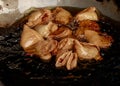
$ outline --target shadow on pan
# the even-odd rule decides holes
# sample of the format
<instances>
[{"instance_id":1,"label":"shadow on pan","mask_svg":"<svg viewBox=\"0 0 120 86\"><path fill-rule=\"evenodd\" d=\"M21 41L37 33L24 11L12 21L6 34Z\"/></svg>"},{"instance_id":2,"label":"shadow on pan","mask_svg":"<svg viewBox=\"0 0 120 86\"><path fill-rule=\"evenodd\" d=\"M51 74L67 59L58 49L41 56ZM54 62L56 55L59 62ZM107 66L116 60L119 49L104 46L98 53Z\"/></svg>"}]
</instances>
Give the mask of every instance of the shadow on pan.
<instances>
[{"instance_id":1,"label":"shadow on pan","mask_svg":"<svg viewBox=\"0 0 120 86\"><path fill-rule=\"evenodd\" d=\"M92 61L91 62L85 61L81 61L78 65L80 66L74 70L68 71L64 69L56 69L55 64L54 66L55 60L56 59L51 59L53 60L49 63L45 63L43 62L38 58L33 57L35 56L27 56L23 49L21 47L19 43L20 42L20 38L22 31L23 25L26 21L27 17L24 18L20 20L8 28L0 28L0 79L5 85L6 86L21 86L28 85L32 86L37 85L35 86L61 85L68 85L70 86L80 84L80 85L99 86L104 86L102 85L111 86L118 86L120 83L120 53L119 55L120 47L120 23L113 20L107 17L103 16L102 18L101 16L99 23L102 29L102 31L107 33L113 37L114 41L114 42L110 48L106 50L101 50L101 55L103 56L104 60L100 62ZM65 9L69 10L68 8Z\"/></svg>"}]
</instances>

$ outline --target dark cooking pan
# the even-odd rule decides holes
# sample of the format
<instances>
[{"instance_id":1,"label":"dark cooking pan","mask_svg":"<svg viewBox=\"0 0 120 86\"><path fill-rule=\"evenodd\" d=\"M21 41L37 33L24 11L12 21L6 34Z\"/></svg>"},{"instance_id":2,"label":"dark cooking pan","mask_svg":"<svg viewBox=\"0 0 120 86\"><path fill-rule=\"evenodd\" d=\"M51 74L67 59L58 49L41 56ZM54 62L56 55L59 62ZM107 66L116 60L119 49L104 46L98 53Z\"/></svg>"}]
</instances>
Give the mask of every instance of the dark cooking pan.
<instances>
[{"instance_id":1,"label":"dark cooking pan","mask_svg":"<svg viewBox=\"0 0 120 86\"><path fill-rule=\"evenodd\" d=\"M79 85L77 84L84 86L84 85L97 86L104 86L102 85L111 86L119 86L120 84L120 53L119 55L120 49L120 14L119 10L120 6L120 2L117 0L96 0L98 1L92 0L51 0L54 2L50 2L50 0L37 0L42 4L38 4L34 2L33 4L28 4L28 5L32 5L27 8L34 6L37 7L44 7L49 6L53 7L58 6L62 6L66 9L73 13L75 13L82 8L85 8L90 6L94 6L100 11L102 16L99 22L98 22L102 28L102 31L107 33L113 37L114 41L112 45L109 49L105 50L101 50L101 55L103 56L103 60L99 62L94 61L94 60L89 62L83 61L82 61L78 64L79 66L80 67L74 70L68 71L64 69L56 69L54 65L54 59L51 60L51 62L47 63L42 62L39 58L36 58L31 56L27 56L23 49L21 48L20 44L20 40L21 34L23 27L23 25L26 21L26 17L19 20L11 25L10 21L12 20L13 23L15 19L11 18L7 20L5 16L4 15L10 16L14 15L4 14L6 13L0 14L2 18L0 26L0 62L0 86L22 86L26 85L39 86L44 85L42 86L51 85L70 85L68 86L75 85ZM26 3L22 3L27 5L27 1L27 0L17 0L19 1L12 4L18 4L14 6L16 6L22 1L26 1ZM21 16L22 10L21 13L17 10L16 18L20 18L17 16ZM7 2L8 7L10 6L11 7L9 0L5 1L6 4ZM20 8L18 9L23 9L21 4L21 6L17 6ZM15 0L10 0L13 1Z\"/></svg>"}]
</instances>

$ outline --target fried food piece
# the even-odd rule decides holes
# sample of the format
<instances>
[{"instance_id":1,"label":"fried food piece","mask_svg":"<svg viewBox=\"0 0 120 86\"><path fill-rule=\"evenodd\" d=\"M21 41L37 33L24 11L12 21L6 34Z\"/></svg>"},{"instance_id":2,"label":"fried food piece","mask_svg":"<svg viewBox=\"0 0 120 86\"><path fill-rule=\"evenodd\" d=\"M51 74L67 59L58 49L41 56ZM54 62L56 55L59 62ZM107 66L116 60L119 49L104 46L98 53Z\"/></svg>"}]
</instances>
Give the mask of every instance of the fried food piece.
<instances>
[{"instance_id":1,"label":"fried food piece","mask_svg":"<svg viewBox=\"0 0 120 86\"><path fill-rule=\"evenodd\" d=\"M35 48L36 50L35 54L40 57L43 61L49 61L50 60L52 56L51 53L57 46L57 41L52 39L46 39L48 40L40 41L37 43Z\"/></svg>"},{"instance_id":2,"label":"fried food piece","mask_svg":"<svg viewBox=\"0 0 120 86\"><path fill-rule=\"evenodd\" d=\"M85 28L96 31L100 31L100 27L99 24L94 21L90 20L84 20L79 22L79 27L84 28Z\"/></svg>"},{"instance_id":3,"label":"fried food piece","mask_svg":"<svg viewBox=\"0 0 120 86\"><path fill-rule=\"evenodd\" d=\"M77 67L77 64L78 58L76 53L71 53L71 55L70 55L66 65L67 70L71 70Z\"/></svg>"},{"instance_id":4,"label":"fried food piece","mask_svg":"<svg viewBox=\"0 0 120 86\"><path fill-rule=\"evenodd\" d=\"M91 20L98 21L98 17L96 12L96 8L94 7L90 7L85 9L84 10L79 12L75 17L75 20L79 22L79 21L86 20Z\"/></svg>"},{"instance_id":5,"label":"fried food piece","mask_svg":"<svg viewBox=\"0 0 120 86\"><path fill-rule=\"evenodd\" d=\"M79 22L79 26L75 33L75 35L78 39L82 39L85 38L84 33L85 30L93 30L99 32L100 31L100 27L95 21L89 20L84 20Z\"/></svg>"},{"instance_id":6,"label":"fried food piece","mask_svg":"<svg viewBox=\"0 0 120 86\"><path fill-rule=\"evenodd\" d=\"M102 59L99 52L99 48L95 45L88 43L80 42L77 40L75 40L75 46L76 52L78 56L79 59L82 60L84 59L89 60L93 59L97 60L101 60Z\"/></svg>"},{"instance_id":7,"label":"fried food piece","mask_svg":"<svg viewBox=\"0 0 120 86\"><path fill-rule=\"evenodd\" d=\"M26 25L24 25L23 32L22 32L20 44L26 52L33 53L34 52L34 48L33 48L36 43L40 40L43 40L42 36L37 32L32 29Z\"/></svg>"},{"instance_id":8,"label":"fried food piece","mask_svg":"<svg viewBox=\"0 0 120 86\"><path fill-rule=\"evenodd\" d=\"M55 31L48 36L51 37L54 39L60 40L61 39L68 37L72 35L72 32L68 27L62 26Z\"/></svg>"},{"instance_id":9,"label":"fried food piece","mask_svg":"<svg viewBox=\"0 0 120 86\"><path fill-rule=\"evenodd\" d=\"M55 49L57 45L57 41L52 39L50 39L44 40L42 36L37 32L35 30L31 29L26 25L24 25L24 27L21 38L21 42L20 43L23 48L26 52L30 54L39 56L42 60L47 61L49 61L51 58L52 57L51 52Z\"/></svg>"},{"instance_id":10,"label":"fried food piece","mask_svg":"<svg viewBox=\"0 0 120 86\"><path fill-rule=\"evenodd\" d=\"M74 40L76 39L70 38L65 38L61 40L58 44L56 51L56 55L57 59L56 63L56 67L59 67L66 66L67 70L71 70L77 67L77 57L78 59L77 55L73 50L74 44Z\"/></svg>"},{"instance_id":11,"label":"fried food piece","mask_svg":"<svg viewBox=\"0 0 120 86\"><path fill-rule=\"evenodd\" d=\"M112 45L113 40L112 37L106 34L101 33L91 30L85 30L85 36L88 41L89 42L101 48L107 48Z\"/></svg>"},{"instance_id":12,"label":"fried food piece","mask_svg":"<svg viewBox=\"0 0 120 86\"><path fill-rule=\"evenodd\" d=\"M29 16L28 21L26 24L30 27L33 27L39 24L45 24L49 22L52 18L52 14L50 10L46 9L40 9L34 12Z\"/></svg>"},{"instance_id":13,"label":"fried food piece","mask_svg":"<svg viewBox=\"0 0 120 86\"><path fill-rule=\"evenodd\" d=\"M69 50L73 48L74 40L73 38L64 38L66 39L62 39L59 43L58 46L58 50Z\"/></svg>"},{"instance_id":14,"label":"fried food piece","mask_svg":"<svg viewBox=\"0 0 120 86\"><path fill-rule=\"evenodd\" d=\"M47 38L51 33L55 32L58 28L58 26L54 23L50 22L47 24L41 25L37 25L34 29L39 33L43 36L41 37Z\"/></svg>"},{"instance_id":15,"label":"fried food piece","mask_svg":"<svg viewBox=\"0 0 120 86\"><path fill-rule=\"evenodd\" d=\"M71 52L69 51L65 52L64 51L61 55L57 56L57 58L55 66L58 67L62 67L66 65L67 61L69 58Z\"/></svg>"},{"instance_id":16,"label":"fried food piece","mask_svg":"<svg viewBox=\"0 0 120 86\"><path fill-rule=\"evenodd\" d=\"M53 9L53 13L54 21L61 24L65 24L64 25L69 23L72 18L72 16L70 12L60 7L57 7L54 11Z\"/></svg>"},{"instance_id":17,"label":"fried food piece","mask_svg":"<svg viewBox=\"0 0 120 86\"><path fill-rule=\"evenodd\" d=\"M66 51L68 52L63 52L58 58L57 56L57 60L55 66L57 67L61 67L66 66L67 70L71 70L77 67L77 54L76 53L72 53L72 51Z\"/></svg>"},{"instance_id":18,"label":"fried food piece","mask_svg":"<svg viewBox=\"0 0 120 86\"><path fill-rule=\"evenodd\" d=\"M62 39L59 43L58 41L58 46L56 48L53 53L54 55L58 55L62 53L73 49L74 41L74 39L72 38L66 38Z\"/></svg>"}]
</instances>

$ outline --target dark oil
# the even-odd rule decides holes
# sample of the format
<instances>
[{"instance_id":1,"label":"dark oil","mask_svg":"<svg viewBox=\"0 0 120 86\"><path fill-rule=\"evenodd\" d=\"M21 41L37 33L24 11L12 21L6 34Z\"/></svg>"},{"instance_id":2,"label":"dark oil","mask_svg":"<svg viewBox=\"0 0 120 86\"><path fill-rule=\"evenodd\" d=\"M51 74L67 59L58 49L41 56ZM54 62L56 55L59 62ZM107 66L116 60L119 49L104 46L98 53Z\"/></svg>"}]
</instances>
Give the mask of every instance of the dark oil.
<instances>
[{"instance_id":1,"label":"dark oil","mask_svg":"<svg viewBox=\"0 0 120 86\"><path fill-rule=\"evenodd\" d=\"M23 83L25 79L34 80L38 79L37 80L43 84L48 84L44 82L46 81L52 84L58 83L61 84L65 83L68 84L72 84L77 83L85 85L87 83L89 83L91 85L97 84L102 85L102 83L111 84L115 85L119 83L120 79L119 80L120 74L120 53L119 55L120 49L120 22L118 22L101 14L100 14L98 24L100 25L101 29L101 31L106 33L112 36L114 41L112 45L109 49L105 50L101 50L101 54L103 57L103 61L99 62L93 61L91 62L81 61L76 69L71 71L67 71L66 69L56 69L55 64L54 66L55 62L54 58L50 63L46 63L42 62L39 58L35 58L34 56L27 56L24 51L21 47L19 43L20 43L20 39L23 28L24 23L27 21L27 16L17 21L11 26L7 28L0 28L0 73L2 77L5 77L4 80L8 80L11 81L6 83L12 84L13 81L15 80L19 82L20 79ZM71 12L73 16L83 9L74 7L62 7L65 9ZM53 9L56 7L49 7L49 9ZM52 83L51 81L52 79Z\"/></svg>"}]
</instances>

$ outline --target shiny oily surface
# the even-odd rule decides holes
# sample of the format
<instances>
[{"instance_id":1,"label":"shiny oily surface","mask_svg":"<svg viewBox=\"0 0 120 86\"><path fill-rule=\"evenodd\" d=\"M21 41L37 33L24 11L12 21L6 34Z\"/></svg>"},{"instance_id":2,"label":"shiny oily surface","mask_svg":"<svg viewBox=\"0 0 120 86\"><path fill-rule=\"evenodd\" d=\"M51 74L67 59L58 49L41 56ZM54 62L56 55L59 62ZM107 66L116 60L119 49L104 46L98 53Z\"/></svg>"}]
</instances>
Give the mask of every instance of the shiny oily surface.
<instances>
[{"instance_id":1,"label":"shiny oily surface","mask_svg":"<svg viewBox=\"0 0 120 86\"><path fill-rule=\"evenodd\" d=\"M15 86L19 84L19 85L23 85L22 83L18 83L19 81L23 82L28 85L31 84L36 85L34 84L39 84L40 86L40 83L44 85L55 84L61 84L61 85L65 84L69 85L73 85L77 84L86 85L86 83L92 86L99 85L118 85L120 82L120 78L119 80L120 74L120 64L119 66L120 61L120 57L119 53L120 49L120 28L119 23L107 17L103 16L102 16L98 22L100 25L102 32L105 32L113 37L114 41L111 47L106 50L101 50L101 54L103 58L103 61L97 62L93 60L91 61L83 61L79 62L78 66L75 70L69 71L68 71L65 69L56 69L55 64L54 66L55 61L54 57L49 63L45 63L38 58L36 58L33 56L28 56L21 47L19 43L20 42L20 38L22 31L23 25L26 21L25 17L10 27L3 30L3 28L0 29L0 75L0 79L4 82L2 83L8 84L8 86L12 85ZM77 13L77 12L82 9L69 7L63 7L66 9L70 11L73 15ZM33 80L32 81L32 82L29 81Z\"/></svg>"}]
</instances>

